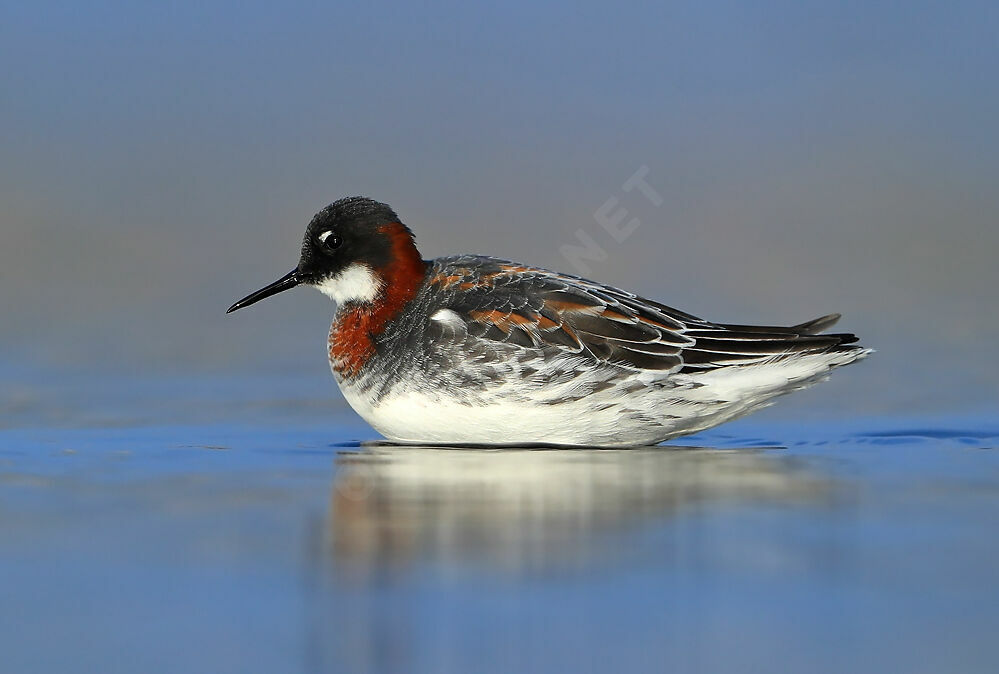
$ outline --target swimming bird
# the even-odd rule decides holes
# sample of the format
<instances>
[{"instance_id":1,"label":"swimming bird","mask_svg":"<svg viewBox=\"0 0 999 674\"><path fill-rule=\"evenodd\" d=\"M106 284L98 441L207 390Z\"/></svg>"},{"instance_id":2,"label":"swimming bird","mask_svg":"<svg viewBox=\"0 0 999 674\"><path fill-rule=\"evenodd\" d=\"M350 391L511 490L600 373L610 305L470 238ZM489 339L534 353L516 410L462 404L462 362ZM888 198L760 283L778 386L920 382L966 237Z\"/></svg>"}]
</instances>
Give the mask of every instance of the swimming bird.
<instances>
[{"instance_id":1,"label":"swimming bird","mask_svg":"<svg viewBox=\"0 0 999 674\"><path fill-rule=\"evenodd\" d=\"M499 445L522 444L609 446L649 445L706 429L766 406L776 396L811 385L837 367L857 361L869 353L852 333L821 334L840 318L835 313L790 327L718 324L616 288L579 277L490 257L462 255L423 260L411 232L389 205L359 196L335 201L315 215L306 229L298 266L283 277L233 304L227 314L300 284L315 287L337 303L327 342L329 364L345 399L358 414L387 439L402 443Z\"/></svg>"}]
</instances>

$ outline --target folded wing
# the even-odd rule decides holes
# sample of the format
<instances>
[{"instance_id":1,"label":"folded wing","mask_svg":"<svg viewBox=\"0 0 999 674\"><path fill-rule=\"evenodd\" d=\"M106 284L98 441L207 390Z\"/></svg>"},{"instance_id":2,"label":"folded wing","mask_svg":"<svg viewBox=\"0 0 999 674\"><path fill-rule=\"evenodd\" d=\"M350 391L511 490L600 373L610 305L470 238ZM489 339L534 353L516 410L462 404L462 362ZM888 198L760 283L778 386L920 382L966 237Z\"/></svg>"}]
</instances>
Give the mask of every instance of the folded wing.
<instances>
[{"instance_id":1,"label":"folded wing","mask_svg":"<svg viewBox=\"0 0 999 674\"><path fill-rule=\"evenodd\" d=\"M830 315L792 327L752 326L715 324L667 306L612 287L571 276L491 258L464 256L439 260L428 283L444 298L446 308L465 324L468 334L475 338L516 345L525 349L555 348L606 363L636 370L671 372L698 372L731 365L749 364L796 354L827 352L857 341L851 334L814 334L831 326L840 316ZM437 328L443 334L445 325Z\"/></svg>"}]
</instances>

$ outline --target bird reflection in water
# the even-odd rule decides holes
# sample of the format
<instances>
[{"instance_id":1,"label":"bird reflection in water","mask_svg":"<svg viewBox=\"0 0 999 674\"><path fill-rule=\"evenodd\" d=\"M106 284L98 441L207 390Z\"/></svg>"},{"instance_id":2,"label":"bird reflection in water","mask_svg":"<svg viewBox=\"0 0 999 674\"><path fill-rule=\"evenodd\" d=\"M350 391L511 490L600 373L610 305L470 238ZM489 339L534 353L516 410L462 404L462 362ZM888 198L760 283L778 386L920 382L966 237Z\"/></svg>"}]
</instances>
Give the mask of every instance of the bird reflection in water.
<instances>
[{"instance_id":1,"label":"bird reflection in water","mask_svg":"<svg viewBox=\"0 0 999 674\"><path fill-rule=\"evenodd\" d=\"M832 498L832 484L777 448L723 450L680 447L648 447L628 449L498 449L444 448L372 444L338 454L323 548L337 570L358 580L378 571L398 569L412 562L431 561L447 565L475 564L514 574L575 566L640 552L625 545L615 545L615 536L683 514L702 512L725 503L819 502Z\"/></svg>"}]
</instances>

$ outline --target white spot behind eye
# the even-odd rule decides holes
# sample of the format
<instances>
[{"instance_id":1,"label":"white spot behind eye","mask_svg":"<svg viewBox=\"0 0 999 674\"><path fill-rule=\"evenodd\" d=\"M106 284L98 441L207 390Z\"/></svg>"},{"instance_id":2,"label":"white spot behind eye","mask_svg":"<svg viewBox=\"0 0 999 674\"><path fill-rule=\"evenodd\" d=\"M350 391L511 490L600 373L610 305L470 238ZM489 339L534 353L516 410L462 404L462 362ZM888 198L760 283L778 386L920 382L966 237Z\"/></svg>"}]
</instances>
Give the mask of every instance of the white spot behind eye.
<instances>
[{"instance_id":1,"label":"white spot behind eye","mask_svg":"<svg viewBox=\"0 0 999 674\"><path fill-rule=\"evenodd\" d=\"M332 235L332 230L328 230L323 232L318 235L318 240L321 244L325 242L328 237Z\"/></svg>"}]
</instances>

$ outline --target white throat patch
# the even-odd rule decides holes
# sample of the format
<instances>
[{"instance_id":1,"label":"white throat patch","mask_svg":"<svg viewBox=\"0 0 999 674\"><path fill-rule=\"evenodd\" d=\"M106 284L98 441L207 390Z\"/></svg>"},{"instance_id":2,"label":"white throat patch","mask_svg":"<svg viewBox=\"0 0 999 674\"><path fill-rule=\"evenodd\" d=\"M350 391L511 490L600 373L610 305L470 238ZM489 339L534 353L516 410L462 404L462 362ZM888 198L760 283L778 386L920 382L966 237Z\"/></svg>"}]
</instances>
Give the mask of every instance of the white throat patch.
<instances>
[{"instance_id":1,"label":"white throat patch","mask_svg":"<svg viewBox=\"0 0 999 674\"><path fill-rule=\"evenodd\" d=\"M369 266L360 263L356 263L349 266L336 275L323 281L315 286L319 290L338 304L343 304L353 301L370 302L377 297L382 288L382 282Z\"/></svg>"}]
</instances>

